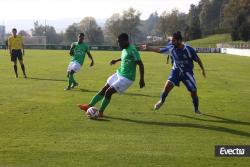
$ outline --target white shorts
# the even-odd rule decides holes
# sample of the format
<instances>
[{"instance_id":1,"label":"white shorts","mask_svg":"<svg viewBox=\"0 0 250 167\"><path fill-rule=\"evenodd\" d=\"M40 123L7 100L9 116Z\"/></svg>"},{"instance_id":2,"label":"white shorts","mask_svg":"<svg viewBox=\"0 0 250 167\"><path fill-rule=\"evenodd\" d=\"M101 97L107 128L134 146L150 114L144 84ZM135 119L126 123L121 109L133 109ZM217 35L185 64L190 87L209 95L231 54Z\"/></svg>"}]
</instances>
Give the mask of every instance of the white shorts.
<instances>
[{"instance_id":1,"label":"white shorts","mask_svg":"<svg viewBox=\"0 0 250 167\"><path fill-rule=\"evenodd\" d=\"M134 82L124 77L119 75L119 74L116 73L114 74L107 79L107 84L113 88L120 94L122 93L130 87L133 83Z\"/></svg>"},{"instance_id":2,"label":"white shorts","mask_svg":"<svg viewBox=\"0 0 250 167\"><path fill-rule=\"evenodd\" d=\"M67 72L69 72L73 70L74 72L78 72L81 68L81 65L77 62L70 62L67 69Z\"/></svg>"}]
</instances>

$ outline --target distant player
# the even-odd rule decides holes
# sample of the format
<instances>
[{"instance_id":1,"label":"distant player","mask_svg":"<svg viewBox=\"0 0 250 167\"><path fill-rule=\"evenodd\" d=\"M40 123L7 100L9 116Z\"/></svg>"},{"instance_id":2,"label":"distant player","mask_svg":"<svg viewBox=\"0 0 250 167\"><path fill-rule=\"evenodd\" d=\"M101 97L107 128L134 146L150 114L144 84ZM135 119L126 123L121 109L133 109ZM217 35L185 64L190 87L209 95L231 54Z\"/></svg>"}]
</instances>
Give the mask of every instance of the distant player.
<instances>
[{"instance_id":1,"label":"distant player","mask_svg":"<svg viewBox=\"0 0 250 167\"><path fill-rule=\"evenodd\" d=\"M21 66L21 68L23 72L24 78L27 78L27 76L25 72L25 66L23 62L23 58L25 51L24 53L24 48L23 37L21 35L17 35L17 30L18 29L14 28L12 30L12 37L11 35L8 39L8 46L11 58L11 60L14 64L15 77L18 78L17 65L17 59L18 59Z\"/></svg>"},{"instance_id":2,"label":"distant player","mask_svg":"<svg viewBox=\"0 0 250 167\"><path fill-rule=\"evenodd\" d=\"M172 45L172 39L173 38L169 39L171 38L168 38L166 47ZM167 60L166 64L169 64L169 60L170 56L171 55L167 54ZM173 61L171 57L171 63L173 66Z\"/></svg>"},{"instance_id":3,"label":"distant player","mask_svg":"<svg viewBox=\"0 0 250 167\"><path fill-rule=\"evenodd\" d=\"M170 55L173 61L173 67L170 76L169 76L162 93L159 101L155 104L154 109L157 110L162 106L166 99L166 98L171 90L172 90L174 86L179 86L179 83L182 81L191 95L193 102L194 108L194 112L197 114L201 114L198 107L199 107L199 100L197 95L197 91L196 82L194 77L193 68L194 67L193 62L194 61L198 63L201 69L202 74L205 78L206 76L205 71L202 62L198 56L193 48L184 44L183 45L181 33L177 32L173 34L172 45L167 44L166 48L153 48L146 45L145 45L141 47L145 50L153 51L159 53L166 53Z\"/></svg>"},{"instance_id":4,"label":"distant player","mask_svg":"<svg viewBox=\"0 0 250 167\"><path fill-rule=\"evenodd\" d=\"M120 61L121 61L121 64L118 70L112 75L108 78L107 82L103 88L93 97L89 104L87 104L79 105L80 109L87 111L88 108L94 106L100 101L102 100L101 106L99 112L99 117L103 117L103 112L110 102L111 98L114 93L118 93L120 94L122 93L130 87L133 83L135 79L136 75L136 68L137 64L139 67L140 75L140 79L139 84L141 89L145 86L144 77L144 66L141 60L139 52L136 50L135 46L131 45L129 42L129 38L127 34L123 33L119 35L118 40L119 45L122 50L121 58L120 58L116 60L112 60L109 65L113 65Z\"/></svg>"},{"instance_id":5,"label":"distant player","mask_svg":"<svg viewBox=\"0 0 250 167\"><path fill-rule=\"evenodd\" d=\"M8 50L8 40L9 39L5 40L5 49Z\"/></svg>"},{"instance_id":6,"label":"distant player","mask_svg":"<svg viewBox=\"0 0 250 167\"><path fill-rule=\"evenodd\" d=\"M68 86L63 90L69 90L77 86L78 86L78 84L75 80L74 78L74 74L80 70L84 62L85 57L86 53L91 61L90 67L94 65L94 61L90 52L89 47L86 43L82 42L84 41L84 33L79 33L78 36L78 42L76 42L72 43L70 50L71 61L68 66L67 72L68 82Z\"/></svg>"}]
</instances>

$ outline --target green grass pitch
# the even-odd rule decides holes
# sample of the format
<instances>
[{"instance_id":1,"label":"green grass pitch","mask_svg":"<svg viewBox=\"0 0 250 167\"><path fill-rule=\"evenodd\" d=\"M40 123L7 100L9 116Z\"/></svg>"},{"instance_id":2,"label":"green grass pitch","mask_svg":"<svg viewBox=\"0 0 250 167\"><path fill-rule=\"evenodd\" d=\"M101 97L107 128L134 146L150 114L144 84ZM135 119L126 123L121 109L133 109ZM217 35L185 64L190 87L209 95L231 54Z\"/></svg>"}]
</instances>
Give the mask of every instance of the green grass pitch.
<instances>
[{"instance_id":1,"label":"green grass pitch","mask_svg":"<svg viewBox=\"0 0 250 167\"><path fill-rule=\"evenodd\" d=\"M199 54L207 71L207 79L203 78L196 63L194 70L198 86L198 92L200 99L200 110L206 115L198 116L192 112L192 102L188 92L183 85L173 90L169 96L165 105L157 112L153 111L153 106L158 99L171 68L166 62L166 57L148 52L142 52L141 54L145 67L145 80L147 86L143 89L139 89L138 76L132 87L123 95L114 95L110 104L105 112L106 118L101 121L90 120L77 108L76 104L89 102L92 97L105 83L107 79L120 65L110 66L109 61L120 56L120 52L102 51L92 51L96 65L92 68L88 67L90 62L86 57L83 69L75 75L80 87L70 91L62 90L67 86L66 77L66 70L69 60L68 51L27 50L24 58L29 79L22 78L20 66L18 66L20 78L15 78L10 58L6 50L0 50L0 167L74 167L79 166L150 167L162 166L177 167L186 167L217 166L238 167L249 166L250 158L215 158L214 153L214 148L216 144L245 145L250 144L250 58L225 55L221 54Z\"/></svg>"}]
</instances>

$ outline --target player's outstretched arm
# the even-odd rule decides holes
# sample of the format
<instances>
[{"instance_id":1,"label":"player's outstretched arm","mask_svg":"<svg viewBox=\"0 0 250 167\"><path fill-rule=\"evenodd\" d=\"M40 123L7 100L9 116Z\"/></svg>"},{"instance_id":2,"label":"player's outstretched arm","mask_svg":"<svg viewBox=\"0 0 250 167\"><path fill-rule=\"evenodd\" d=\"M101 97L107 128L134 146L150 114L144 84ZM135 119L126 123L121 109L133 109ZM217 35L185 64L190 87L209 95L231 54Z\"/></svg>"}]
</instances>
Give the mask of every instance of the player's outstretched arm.
<instances>
[{"instance_id":1,"label":"player's outstretched arm","mask_svg":"<svg viewBox=\"0 0 250 167\"><path fill-rule=\"evenodd\" d=\"M206 77L206 73L202 62L200 58L198 57L197 63L198 63L201 69L202 74L205 79Z\"/></svg>"},{"instance_id":2,"label":"player's outstretched arm","mask_svg":"<svg viewBox=\"0 0 250 167\"><path fill-rule=\"evenodd\" d=\"M110 62L110 65L113 65L122 60L121 59L120 57L119 59L113 60Z\"/></svg>"},{"instance_id":3,"label":"player's outstretched arm","mask_svg":"<svg viewBox=\"0 0 250 167\"><path fill-rule=\"evenodd\" d=\"M158 53L162 53L160 52L160 48L152 47L151 47L146 44L145 45L141 45L140 48L140 50L146 51L150 51Z\"/></svg>"},{"instance_id":4,"label":"player's outstretched arm","mask_svg":"<svg viewBox=\"0 0 250 167\"><path fill-rule=\"evenodd\" d=\"M136 62L139 67L140 75L140 79L139 83L140 87L141 88L145 87L144 74L144 66L142 61L140 60Z\"/></svg>"},{"instance_id":5,"label":"player's outstretched arm","mask_svg":"<svg viewBox=\"0 0 250 167\"><path fill-rule=\"evenodd\" d=\"M94 61L92 56L90 52L88 50L87 54L89 58L91 61L90 67L91 66L95 65L94 64Z\"/></svg>"}]
</instances>

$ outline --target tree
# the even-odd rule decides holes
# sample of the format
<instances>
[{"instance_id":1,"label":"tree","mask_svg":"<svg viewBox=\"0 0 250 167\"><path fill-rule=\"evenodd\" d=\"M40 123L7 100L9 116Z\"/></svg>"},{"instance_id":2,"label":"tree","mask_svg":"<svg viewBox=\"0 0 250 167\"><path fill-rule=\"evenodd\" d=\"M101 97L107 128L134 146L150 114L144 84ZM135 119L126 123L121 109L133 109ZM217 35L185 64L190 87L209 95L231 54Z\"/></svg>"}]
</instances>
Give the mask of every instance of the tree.
<instances>
[{"instance_id":1,"label":"tree","mask_svg":"<svg viewBox=\"0 0 250 167\"><path fill-rule=\"evenodd\" d=\"M239 12L243 11L247 11L248 14L249 12L250 1L248 0L230 0L228 4L225 7L223 11L224 15L224 24L228 24L232 26L233 24L236 20L239 14Z\"/></svg>"},{"instance_id":2,"label":"tree","mask_svg":"<svg viewBox=\"0 0 250 167\"><path fill-rule=\"evenodd\" d=\"M18 33L18 35L20 35L24 37L30 37L31 36L28 32L24 30L20 30Z\"/></svg>"},{"instance_id":3,"label":"tree","mask_svg":"<svg viewBox=\"0 0 250 167\"><path fill-rule=\"evenodd\" d=\"M246 41L250 40L250 26L249 22L244 22L239 28L239 35L240 39L244 40L242 41Z\"/></svg>"},{"instance_id":4,"label":"tree","mask_svg":"<svg viewBox=\"0 0 250 167\"><path fill-rule=\"evenodd\" d=\"M159 19L158 27L158 31L163 33L163 37L165 41L166 39L166 38L174 33L174 32L179 31L184 32L187 27L187 17L185 13L180 13L177 9L173 9L171 13L169 13L165 11L162 13Z\"/></svg>"},{"instance_id":5,"label":"tree","mask_svg":"<svg viewBox=\"0 0 250 167\"><path fill-rule=\"evenodd\" d=\"M159 34L157 32L157 25L159 21L159 17L157 12L150 14L149 18L145 21L144 28L145 26L145 31L146 35L155 35Z\"/></svg>"},{"instance_id":6,"label":"tree","mask_svg":"<svg viewBox=\"0 0 250 167\"><path fill-rule=\"evenodd\" d=\"M138 24L138 29L139 33L136 36L136 40L141 43L146 41L147 40L147 36L161 36L161 33L157 30L157 26L159 21L159 17L157 12L153 12L155 13L151 13L147 20L141 20L139 26Z\"/></svg>"},{"instance_id":7,"label":"tree","mask_svg":"<svg viewBox=\"0 0 250 167\"><path fill-rule=\"evenodd\" d=\"M136 37L139 33L140 32L138 28L138 27L140 24L140 19L141 13L138 11L132 8L128 8L130 9L123 11L122 22L122 28L123 32L127 33L129 35L131 42L132 40L135 44L136 38Z\"/></svg>"},{"instance_id":8,"label":"tree","mask_svg":"<svg viewBox=\"0 0 250 167\"><path fill-rule=\"evenodd\" d=\"M113 44L114 44L118 43L116 41L118 36L122 31L122 19L120 15L121 14L116 13L114 14L110 17L110 18L106 20L105 25L105 29L107 34L110 38L111 39Z\"/></svg>"},{"instance_id":9,"label":"tree","mask_svg":"<svg viewBox=\"0 0 250 167\"><path fill-rule=\"evenodd\" d=\"M199 12L200 26L202 30L203 34L204 35L209 34L209 33L211 29L211 20L214 18L211 18L211 13L210 15L211 9L212 8L211 1L209 0L202 0L202 2L201 0L199 4L200 14Z\"/></svg>"},{"instance_id":10,"label":"tree","mask_svg":"<svg viewBox=\"0 0 250 167\"><path fill-rule=\"evenodd\" d=\"M95 18L91 17L85 17L78 23L74 23L67 28L65 32L65 38L67 42L72 42L77 40L77 35L81 32L83 32L85 35L85 39L89 44L94 45L94 44L98 45L103 44L104 40L104 37L102 29L97 24Z\"/></svg>"},{"instance_id":11,"label":"tree","mask_svg":"<svg viewBox=\"0 0 250 167\"><path fill-rule=\"evenodd\" d=\"M187 14L178 12L177 25L177 29L183 32L185 32L185 30L186 30L188 26L188 21L187 23L188 17L188 15Z\"/></svg>"},{"instance_id":12,"label":"tree","mask_svg":"<svg viewBox=\"0 0 250 167\"><path fill-rule=\"evenodd\" d=\"M79 26L81 32L84 32L87 38L87 40L89 43L90 44L102 44L104 42L104 38L102 30L97 24L95 18L91 17L86 17L80 21Z\"/></svg>"},{"instance_id":13,"label":"tree","mask_svg":"<svg viewBox=\"0 0 250 167\"><path fill-rule=\"evenodd\" d=\"M98 27L94 29L89 29L87 33L88 41L89 45L90 44L98 45L103 44L104 40L104 37L103 32L101 28L102 27Z\"/></svg>"},{"instance_id":14,"label":"tree","mask_svg":"<svg viewBox=\"0 0 250 167\"><path fill-rule=\"evenodd\" d=\"M140 23L140 17L141 13L132 8L130 8L126 11L123 11L122 15L118 14L119 13L114 14L108 19L106 21L105 26L105 30L110 37L112 41L113 44L116 44L116 40L119 34L122 33L126 33L128 34L131 41L135 43L140 33L139 27Z\"/></svg>"},{"instance_id":15,"label":"tree","mask_svg":"<svg viewBox=\"0 0 250 167\"><path fill-rule=\"evenodd\" d=\"M189 38L192 39L196 39L201 38L202 35L200 26L199 13L198 8L194 5L192 4L190 8L189 15Z\"/></svg>"},{"instance_id":16,"label":"tree","mask_svg":"<svg viewBox=\"0 0 250 167\"><path fill-rule=\"evenodd\" d=\"M74 24L68 26L66 30L64 35L67 42L73 42L77 40L77 36L80 32L79 24L75 23L72 23Z\"/></svg>"},{"instance_id":17,"label":"tree","mask_svg":"<svg viewBox=\"0 0 250 167\"><path fill-rule=\"evenodd\" d=\"M202 34L205 35L212 34L218 32L224 27L222 27L223 17L223 10L226 4L227 2L228 4L228 0L201 0L198 6L199 10L200 24L201 24Z\"/></svg>"},{"instance_id":18,"label":"tree","mask_svg":"<svg viewBox=\"0 0 250 167\"><path fill-rule=\"evenodd\" d=\"M38 23L40 22L36 21L34 23L34 29L31 29L32 35L33 36L44 36L45 34L45 30L46 32L45 28L46 27L40 24Z\"/></svg>"},{"instance_id":19,"label":"tree","mask_svg":"<svg viewBox=\"0 0 250 167\"><path fill-rule=\"evenodd\" d=\"M45 33L45 34L47 41L48 44L59 44L61 42L59 34L58 35L55 29L53 26L46 26Z\"/></svg>"},{"instance_id":20,"label":"tree","mask_svg":"<svg viewBox=\"0 0 250 167\"><path fill-rule=\"evenodd\" d=\"M238 15L234 23L233 24L233 28L231 33L232 39L233 40L241 40L248 41L250 38L250 20L248 20L247 21L247 17L250 19L250 17L248 16L247 15L246 11L241 11Z\"/></svg>"},{"instance_id":21,"label":"tree","mask_svg":"<svg viewBox=\"0 0 250 167\"><path fill-rule=\"evenodd\" d=\"M160 16L158 26L159 33L160 31L163 35L163 37L164 41L167 37L169 32L169 27L168 29L169 23L168 25L169 12L168 14L165 10Z\"/></svg>"},{"instance_id":22,"label":"tree","mask_svg":"<svg viewBox=\"0 0 250 167\"><path fill-rule=\"evenodd\" d=\"M46 43L49 44L57 44L61 43L63 39L62 38L60 34L57 34L57 33L54 27L53 26L49 26L49 25L44 26L38 23L40 22L37 21L35 22L34 23L34 27L35 28L31 29L32 33L32 36L46 36Z\"/></svg>"},{"instance_id":23,"label":"tree","mask_svg":"<svg viewBox=\"0 0 250 167\"><path fill-rule=\"evenodd\" d=\"M163 38L165 40L166 40L168 36L172 35L174 32L179 31L184 32L188 26L187 25L187 15L184 13L180 13L177 9L173 9L171 13L169 13L165 11L160 16L157 28L159 32L162 32Z\"/></svg>"},{"instance_id":24,"label":"tree","mask_svg":"<svg viewBox=\"0 0 250 167\"><path fill-rule=\"evenodd\" d=\"M224 24L227 24L231 26L232 28L231 35L233 40L238 40L243 39L241 40L248 41L250 38L249 36L250 32L250 10L249 5L250 7L250 1L248 0L237 0L239 1L234 0L230 0L228 4L225 6L224 11L224 15L225 19L224 20Z\"/></svg>"}]
</instances>

